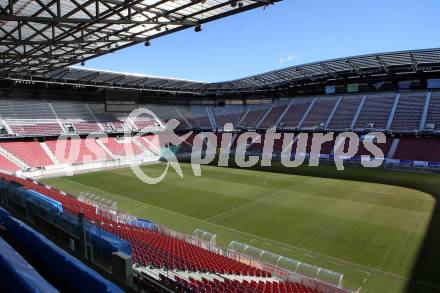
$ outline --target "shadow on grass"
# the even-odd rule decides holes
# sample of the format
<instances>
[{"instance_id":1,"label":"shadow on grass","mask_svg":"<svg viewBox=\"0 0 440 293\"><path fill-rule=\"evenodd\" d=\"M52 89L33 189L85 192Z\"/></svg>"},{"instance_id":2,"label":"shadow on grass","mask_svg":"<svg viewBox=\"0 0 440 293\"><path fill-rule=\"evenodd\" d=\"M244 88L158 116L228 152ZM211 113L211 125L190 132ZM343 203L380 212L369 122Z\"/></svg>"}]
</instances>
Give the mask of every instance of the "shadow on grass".
<instances>
[{"instance_id":1,"label":"shadow on grass","mask_svg":"<svg viewBox=\"0 0 440 293\"><path fill-rule=\"evenodd\" d=\"M296 168L286 168L279 162L273 162L272 167L254 166L254 170L306 176L367 182L399 186L419 190L432 195L435 200L435 205L427 231L410 276L411 281L408 281L404 293L429 293L440 292L440 209L439 205L440 197L440 175L431 173L408 171L401 171L378 168L371 169L360 167L346 166L344 171L337 171L334 165L326 164L322 164L318 167L312 167L304 166ZM231 160L231 167L240 168L233 165Z\"/></svg>"}]
</instances>

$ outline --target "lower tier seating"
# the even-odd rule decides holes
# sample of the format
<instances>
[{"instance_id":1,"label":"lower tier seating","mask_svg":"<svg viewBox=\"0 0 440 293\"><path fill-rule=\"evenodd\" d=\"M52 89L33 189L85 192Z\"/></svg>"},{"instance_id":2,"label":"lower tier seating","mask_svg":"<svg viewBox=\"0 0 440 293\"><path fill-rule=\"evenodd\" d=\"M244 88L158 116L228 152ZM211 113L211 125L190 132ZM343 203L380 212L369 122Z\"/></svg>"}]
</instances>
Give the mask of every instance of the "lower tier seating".
<instances>
[{"instance_id":1,"label":"lower tier seating","mask_svg":"<svg viewBox=\"0 0 440 293\"><path fill-rule=\"evenodd\" d=\"M133 249L133 258L135 263L139 263L145 265L151 265L173 269L210 272L215 273L270 277L270 273L237 261L222 255L207 250L191 244L183 240L160 233L160 232L116 222L98 215L94 207L85 203L79 201L73 197L64 195L59 191L55 189L46 187L30 180L3 175L8 180L14 180L26 187L42 193L62 203L63 209L67 212L74 214L83 213L88 220L105 230L116 235L121 238L130 242Z\"/></svg>"},{"instance_id":2,"label":"lower tier seating","mask_svg":"<svg viewBox=\"0 0 440 293\"><path fill-rule=\"evenodd\" d=\"M179 287L189 288L191 292L200 293L210 292L227 293L233 293L237 292L244 293L308 293L320 293L320 291L316 290L295 282L258 281L260 282L243 280L243 281L225 279L223 282L215 278L213 281L202 278L202 280L198 280L191 278L187 280L176 277L176 280L172 280L162 275L160 277L163 282L168 284L168 286L180 293Z\"/></svg>"},{"instance_id":3,"label":"lower tier seating","mask_svg":"<svg viewBox=\"0 0 440 293\"><path fill-rule=\"evenodd\" d=\"M7 159L7 158L1 155L0 156L0 170L5 172L8 173L12 173L17 171L20 170L20 167L15 164Z\"/></svg>"},{"instance_id":4,"label":"lower tier seating","mask_svg":"<svg viewBox=\"0 0 440 293\"><path fill-rule=\"evenodd\" d=\"M38 141L13 142L0 142L0 147L3 148L17 157L28 164L29 166L34 167L41 167L51 165L54 163L43 149Z\"/></svg>"},{"instance_id":5,"label":"lower tier seating","mask_svg":"<svg viewBox=\"0 0 440 293\"><path fill-rule=\"evenodd\" d=\"M104 140L103 144L116 156L138 155L142 154L142 150L134 143L130 140L118 139L111 137L109 137L106 143ZM132 154L127 153L131 150L132 150ZM128 152L126 149L126 147L128 147Z\"/></svg>"},{"instance_id":6,"label":"lower tier seating","mask_svg":"<svg viewBox=\"0 0 440 293\"><path fill-rule=\"evenodd\" d=\"M93 139L69 139L67 140L56 140L46 141L46 143L49 148L59 161L60 163L69 164L77 164L91 162L102 161L110 159L110 157L100 145Z\"/></svg>"}]
</instances>

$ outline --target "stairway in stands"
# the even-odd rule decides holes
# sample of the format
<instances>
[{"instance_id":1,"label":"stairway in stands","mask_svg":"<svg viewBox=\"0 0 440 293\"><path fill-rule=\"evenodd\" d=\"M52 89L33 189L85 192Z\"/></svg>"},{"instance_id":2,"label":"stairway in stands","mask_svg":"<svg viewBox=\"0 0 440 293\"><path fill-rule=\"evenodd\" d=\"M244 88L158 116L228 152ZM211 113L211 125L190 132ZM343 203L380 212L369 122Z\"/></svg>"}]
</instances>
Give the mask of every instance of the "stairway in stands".
<instances>
[{"instance_id":1,"label":"stairway in stands","mask_svg":"<svg viewBox=\"0 0 440 293\"><path fill-rule=\"evenodd\" d=\"M139 273L147 275L155 279L160 282L164 283L169 287L179 292L179 288L187 288L196 293L201 292L226 292L228 293L239 292L280 293L278 292L293 293L320 293L321 291L311 288L297 282L284 281L273 277L262 277L235 275L213 274L214 273L194 272L158 269L160 268L134 266L134 270Z\"/></svg>"},{"instance_id":2,"label":"stairway in stands","mask_svg":"<svg viewBox=\"0 0 440 293\"><path fill-rule=\"evenodd\" d=\"M0 148L0 155L1 155L14 164L25 170L30 168L30 166L22 160L12 154L5 149L1 147Z\"/></svg>"},{"instance_id":3,"label":"stairway in stands","mask_svg":"<svg viewBox=\"0 0 440 293\"><path fill-rule=\"evenodd\" d=\"M388 159L392 159L394 156L400 141L400 139L398 138L394 138L393 142L392 143L386 158Z\"/></svg>"}]
</instances>

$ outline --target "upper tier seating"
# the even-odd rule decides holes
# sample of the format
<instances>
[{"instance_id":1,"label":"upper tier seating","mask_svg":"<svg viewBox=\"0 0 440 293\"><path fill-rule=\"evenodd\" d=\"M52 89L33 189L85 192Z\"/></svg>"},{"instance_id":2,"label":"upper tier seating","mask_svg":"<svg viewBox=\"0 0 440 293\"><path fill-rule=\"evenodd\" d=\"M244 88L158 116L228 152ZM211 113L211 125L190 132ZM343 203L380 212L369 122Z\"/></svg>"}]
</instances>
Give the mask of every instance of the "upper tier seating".
<instances>
[{"instance_id":1,"label":"upper tier seating","mask_svg":"<svg viewBox=\"0 0 440 293\"><path fill-rule=\"evenodd\" d=\"M56 118L49 105L49 103L43 101L35 100L0 100L0 115L3 119L8 120L44 120L51 119L55 120Z\"/></svg>"},{"instance_id":2,"label":"upper tier seating","mask_svg":"<svg viewBox=\"0 0 440 293\"><path fill-rule=\"evenodd\" d=\"M0 142L0 147L6 150L26 163L32 167L42 167L46 166L53 165L53 162L41 146L41 144L37 141L28 141L26 142Z\"/></svg>"},{"instance_id":3,"label":"upper tier seating","mask_svg":"<svg viewBox=\"0 0 440 293\"><path fill-rule=\"evenodd\" d=\"M386 129L389 116L391 112L396 94L392 94L390 95L386 95L368 96L363 106L359 116L355 124L355 129L363 129L368 128L366 124L373 123L374 125L373 129Z\"/></svg>"},{"instance_id":4,"label":"upper tier seating","mask_svg":"<svg viewBox=\"0 0 440 293\"><path fill-rule=\"evenodd\" d=\"M285 114L280 124L281 127L292 129L295 129L300 127L300 123L305 114L310 106L311 102L312 104L312 99L305 99L301 98L293 101L293 102L288 110Z\"/></svg>"},{"instance_id":5,"label":"upper tier seating","mask_svg":"<svg viewBox=\"0 0 440 293\"><path fill-rule=\"evenodd\" d=\"M20 135L25 135L29 136L36 135L45 135L49 136L54 135L59 135L63 133L63 131L58 123L54 122L55 123L51 123L19 124L13 124L9 122L10 127L15 134Z\"/></svg>"},{"instance_id":6,"label":"upper tier seating","mask_svg":"<svg viewBox=\"0 0 440 293\"><path fill-rule=\"evenodd\" d=\"M212 125L208 116L208 108L203 106L194 106L191 108L192 118L192 119L196 120L200 128L204 128L211 129L215 126ZM182 111L181 112L183 115Z\"/></svg>"},{"instance_id":7,"label":"upper tier seating","mask_svg":"<svg viewBox=\"0 0 440 293\"><path fill-rule=\"evenodd\" d=\"M357 110L359 108L362 98L361 96L356 96L352 97L343 97L330 122L328 126L329 129L337 130L341 130L350 129Z\"/></svg>"},{"instance_id":8,"label":"upper tier seating","mask_svg":"<svg viewBox=\"0 0 440 293\"><path fill-rule=\"evenodd\" d=\"M124 122L126 118L126 113L112 113L106 112L104 104L88 104L89 109L91 110L95 117L101 124L104 128L105 131L125 131Z\"/></svg>"},{"instance_id":9,"label":"upper tier seating","mask_svg":"<svg viewBox=\"0 0 440 293\"><path fill-rule=\"evenodd\" d=\"M89 122L85 122L73 123L73 124L77 132L81 134L95 133L99 133L103 131L101 129L99 126L96 122L92 121L87 121Z\"/></svg>"},{"instance_id":10,"label":"upper tier seating","mask_svg":"<svg viewBox=\"0 0 440 293\"><path fill-rule=\"evenodd\" d=\"M240 126L242 126L250 128L254 128L256 127L256 123L261 119L265 112L269 109L270 105L268 104L264 104L262 105L251 105L244 117L242 122Z\"/></svg>"},{"instance_id":11,"label":"upper tier seating","mask_svg":"<svg viewBox=\"0 0 440 293\"><path fill-rule=\"evenodd\" d=\"M217 121L219 127L221 128L227 123L232 123L234 127L238 127L240 121L246 110L246 107L242 105L226 105L223 107L215 107L213 110L215 114Z\"/></svg>"},{"instance_id":12,"label":"upper tier seating","mask_svg":"<svg viewBox=\"0 0 440 293\"><path fill-rule=\"evenodd\" d=\"M133 121L134 124L137 128L139 130L152 129L150 128L155 127L157 122L153 119L143 118L138 118Z\"/></svg>"},{"instance_id":13,"label":"upper tier seating","mask_svg":"<svg viewBox=\"0 0 440 293\"><path fill-rule=\"evenodd\" d=\"M314 105L311 110L306 117L301 127L303 129L314 129L320 126L321 122L324 127L337 101L337 98L322 98L317 101Z\"/></svg>"},{"instance_id":14,"label":"upper tier seating","mask_svg":"<svg viewBox=\"0 0 440 293\"><path fill-rule=\"evenodd\" d=\"M74 120L93 121L95 120L91 112L87 109L86 104L82 103L67 103L60 102L56 103L51 103L59 119L70 119Z\"/></svg>"},{"instance_id":15,"label":"upper tier seating","mask_svg":"<svg viewBox=\"0 0 440 293\"><path fill-rule=\"evenodd\" d=\"M340 98L336 96L304 97L289 99L285 98L275 101L275 104L260 104L213 106L194 105L190 106L156 105L143 105L139 106L149 109L155 113L163 123L171 119L176 119L180 121L179 129L200 128L206 129L221 128L227 123L231 123L237 128L241 126L249 128L268 128L276 126L277 128L311 130L324 126L331 130L350 130L354 121L354 130L363 131L368 128L376 130L389 130L402 133L418 131L420 127L425 127L422 122L427 92L417 92L413 93L401 93L395 111L393 109L398 93L365 94L365 103L359 108L364 95L359 94ZM32 100L28 101L0 100L0 124L11 134L32 136L41 135L54 136L64 132L61 125L72 124L79 134L132 130L136 130L155 123L151 118L145 119L140 118L133 122L127 121L128 113L108 113L104 104L94 103L87 104L75 102L70 103L57 101L43 102ZM433 91L427 113L426 124L435 124L435 131L440 129L440 94ZM394 116L390 117L393 112Z\"/></svg>"},{"instance_id":16,"label":"upper tier seating","mask_svg":"<svg viewBox=\"0 0 440 293\"><path fill-rule=\"evenodd\" d=\"M284 112L290 101L286 101L279 103L275 104L267 115L262 122L260 126L260 128L269 128L274 127L276 123Z\"/></svg>"},{"instance_id":17,"label":"upper tier seating","mask_svg":"<svg viewBox=\"0 0 440 293\"><path fill-rule=\"evenodd\" d=\"M439 131L440 129L440 93L432 93L428 112L426 122L426 124L435 124L434 130ZM424 128L427 125L423 125Z\"/></svg>"},{"instance_id":18,"label":"upper tier seating","mask_svg":"<svg viewBox=\"0 0 440 293\"><path fill-rule=\"evenodd\" d=\"M426 98L426 94L401 94L399 100L393 120L391 128L394 131L417 131L419 130Z\"/></svg>"}]
</instances>

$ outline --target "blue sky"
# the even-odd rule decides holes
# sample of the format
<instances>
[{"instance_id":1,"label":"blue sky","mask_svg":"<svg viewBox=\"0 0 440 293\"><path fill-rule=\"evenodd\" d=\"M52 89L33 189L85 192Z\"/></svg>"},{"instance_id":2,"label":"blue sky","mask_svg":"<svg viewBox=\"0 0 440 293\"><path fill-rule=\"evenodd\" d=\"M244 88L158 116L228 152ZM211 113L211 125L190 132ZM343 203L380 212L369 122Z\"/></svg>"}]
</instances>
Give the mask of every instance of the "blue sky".
<instances>
[{"instance_id":1,"label":"blue sky","mask_svg":"<svg viewBox=\"0 0 440 293\"><path fill-rule=\"evenodd\" d=\"M147 48L142 45L137 45L88 61L86 67L91 68L206 81L225 81L303 63L347 56L379 52L440 47L439 17L440 7L440 0L366 0L362 1L350 0L285 0L264 10L262 8L216 21L205 25L203 32L197 34L191 29L153 40L152 46Z\"/></svg>"}]
</instances>

